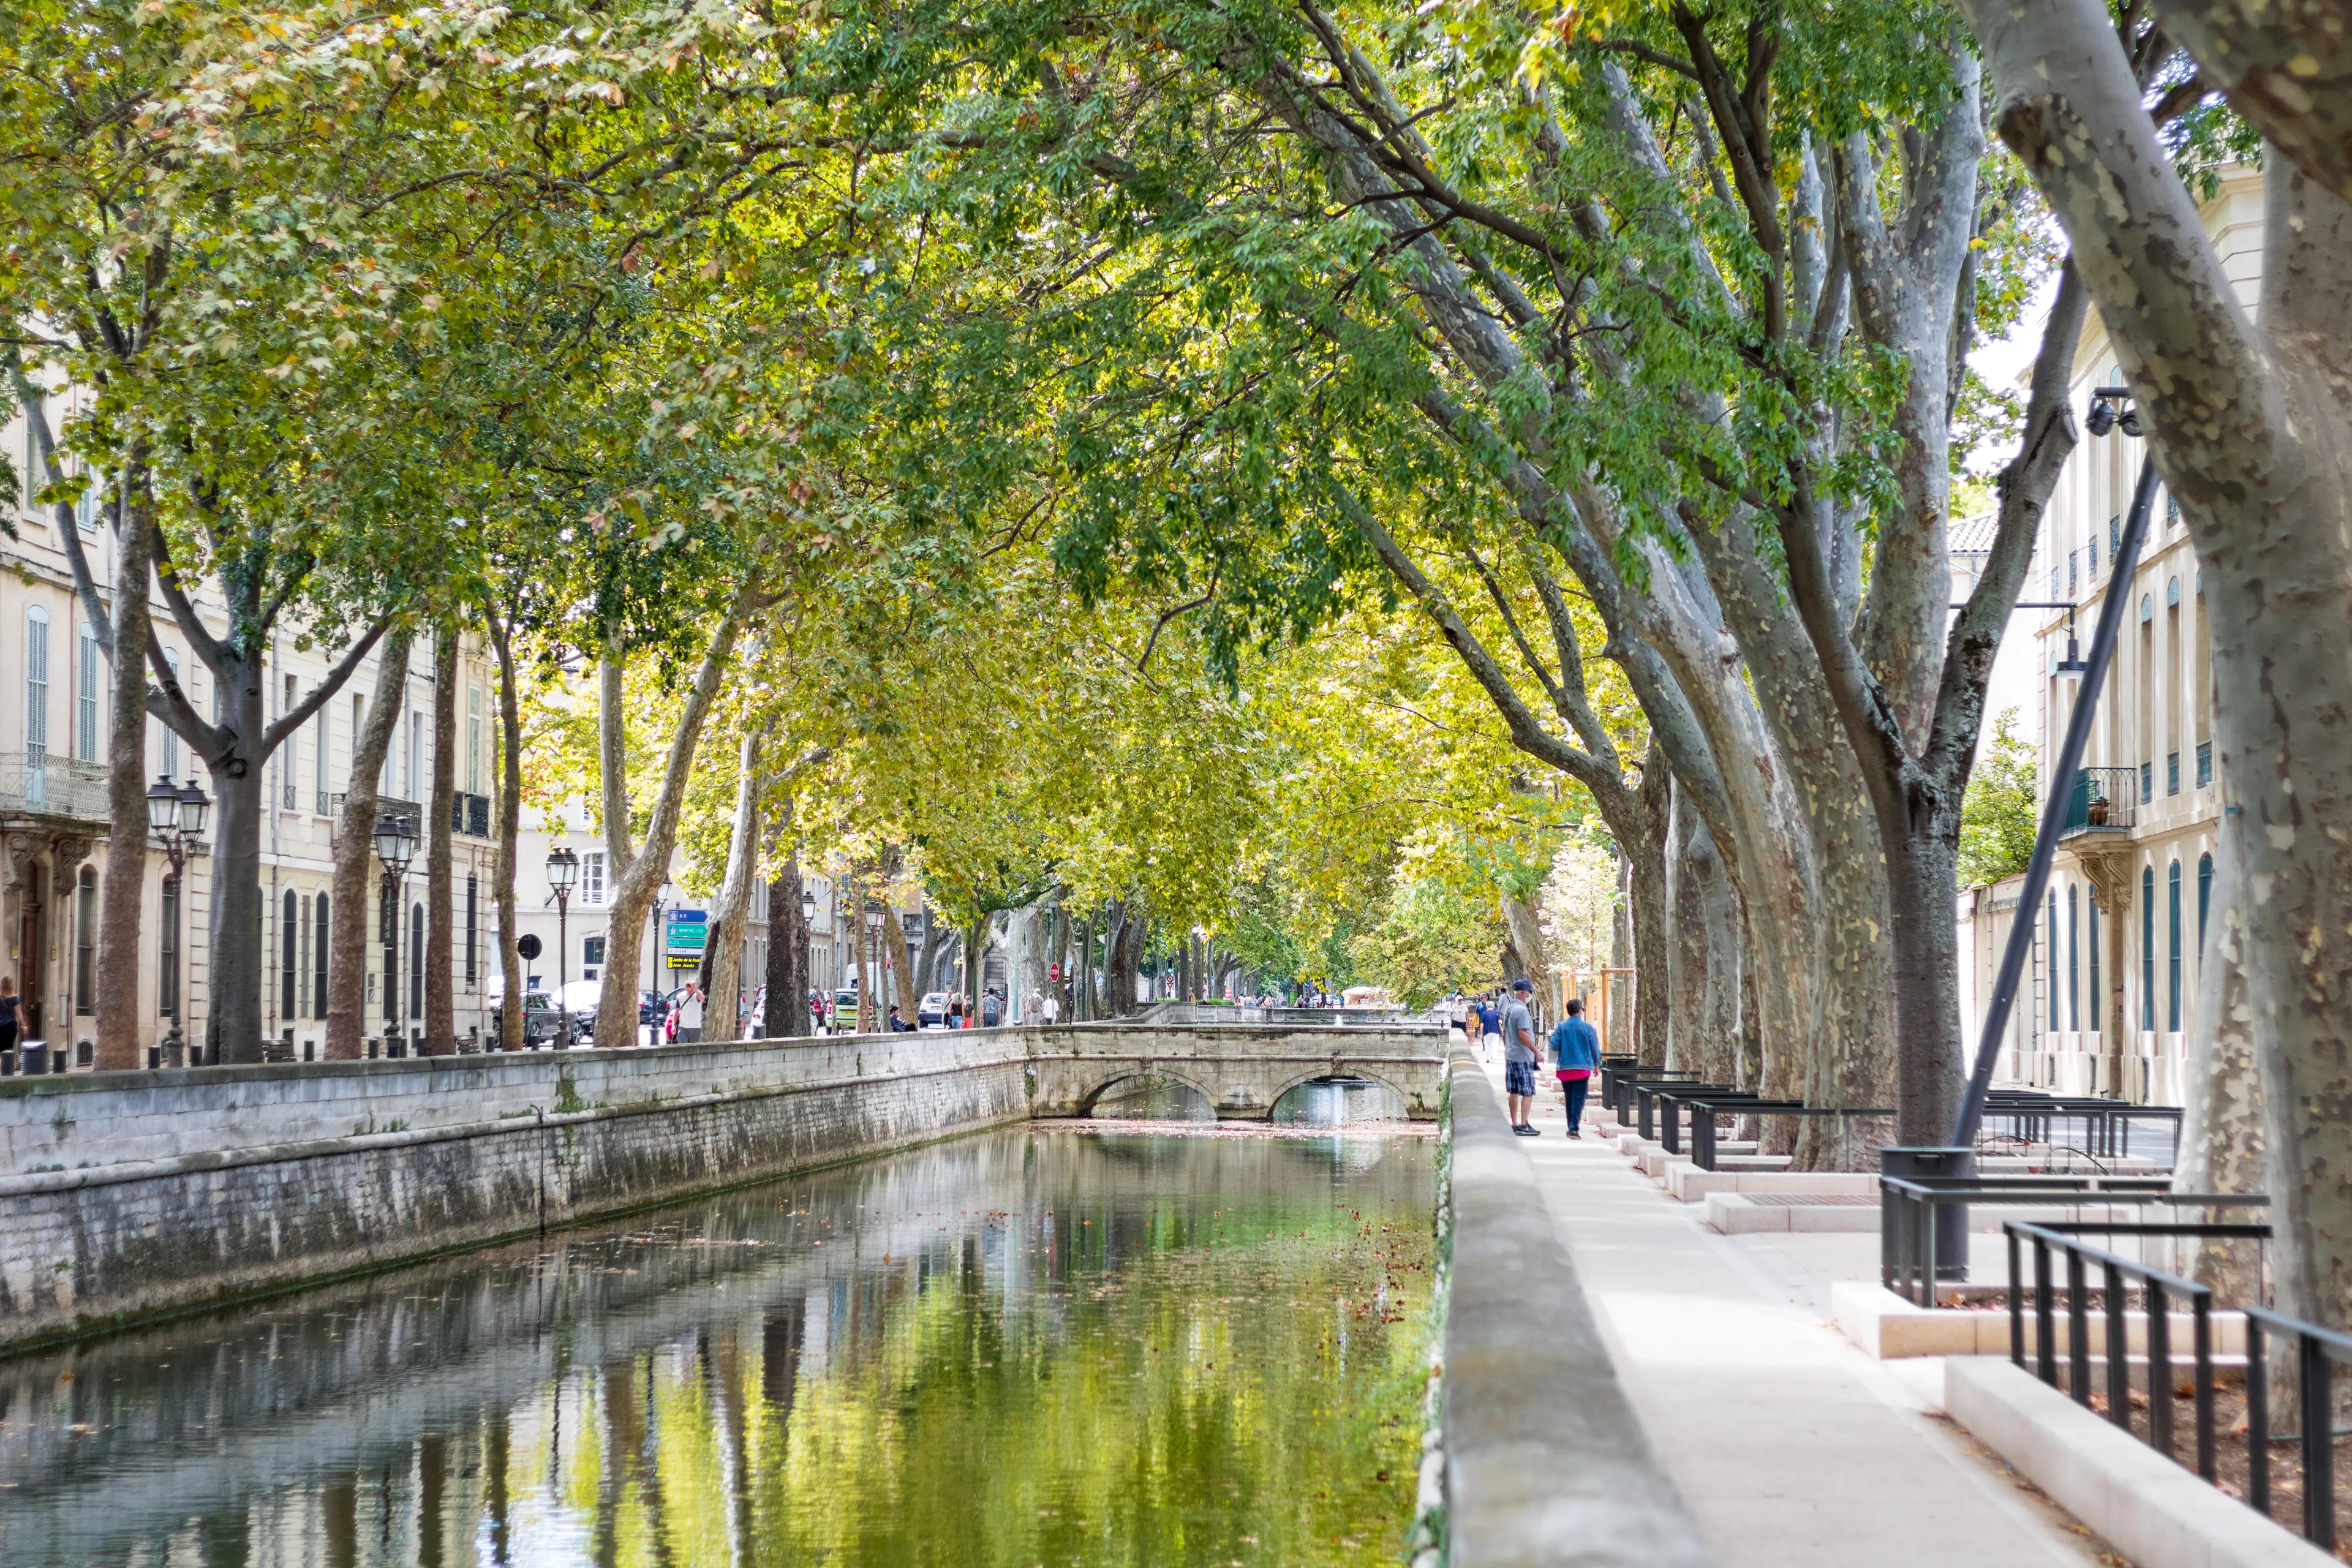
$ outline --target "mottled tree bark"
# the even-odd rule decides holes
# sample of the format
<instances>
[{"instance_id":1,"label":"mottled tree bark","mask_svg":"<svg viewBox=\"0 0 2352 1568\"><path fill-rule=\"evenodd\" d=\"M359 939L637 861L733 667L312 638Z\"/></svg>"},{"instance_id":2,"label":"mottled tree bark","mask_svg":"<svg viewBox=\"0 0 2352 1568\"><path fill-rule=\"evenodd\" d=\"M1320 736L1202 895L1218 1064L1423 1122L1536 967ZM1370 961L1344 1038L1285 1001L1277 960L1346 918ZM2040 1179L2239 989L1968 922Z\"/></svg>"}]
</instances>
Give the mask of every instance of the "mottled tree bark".
<instances>
[{"instance_id":1,"label":"mottled tree bark","mask_svg":"<svg viewBox=\"0 0 2352 1568\"><path fill-rule=\"evenodd\" d=\"M759 802L764 732L756 730L744 735L739 746L739 778L730 837L728 858L710 931L710 982L707 988L706 1020L726 1033L721 1037L706 1028L706 1037L733 1039L741 1032L738 1021L741 1002L741 954L750 900L760 855ZM772 942L777 914L772 905L770 921ZM797 891L793 895L797 919Z\"/></svg>"},{"instance_id":2,"label":"mottled tree bark","mask_svg":"<svg viewBox=\"0 0 2352 1568\"><path fill-rule=\"evenodd\" d=\"M813 1029L808 1000L810 979L807 969L808 925L801 911L802 878L796 857L788 859L782 872L770 884L770 942L766 974L767 994L762 1032L767 1039L807 1037Z\"/></svg>"},{"instance_id":3,"label":"mottled tree bark","mask_svg":"<svg viewBox=\"0 0 2352 1568\"><path fill-rule=\"evenodd\" d=\"M523 1049L525 1036L523 996L525 975L518 947L517 889L521 782L520 763L520 716L510 626L497 605L487 605L485 621L499 667L498 700L499 772L498 847L493 877L500 973L502 986L498 1038L503 1049Z\"/></svg>"},{"instance_id":4,"label":"mottled tree bark","mask_svg":"<svg viewBox=\"0 0 2352 1568\"><path fill-rule=\"evenodd\" d=\"M135 452L126 469L116 530L121 550L106 651L115 672L109 696L108 786L110 848L101 888L98 961L100 972L116 982L100 986L96 1002L94 1065L100 1070L130 1069L142 1066L138 976L142 961L142 916L150 838L144 774L148 712L143 658L116 659L115 648L143 649L150 639L152 507L143 461Z\"/></svg>"},{"instance_id":5,"label":"mottled tree bark","mask_svg":"<svg viewBox=\"0 0 2352 1568\"><path fill-rule=\"evenodd\" d=\"M386 640L366 721L354 738L351 776L334 833L331 909L329 989L324 1052L328 1059L358 1059L364 1054L367 948L373 922L368 920L380 776L402 707L412 646L411 629L402 624Z\"/></svg>"},{"instance_id":6,"label":"mottled tree bark","mask_svg":"<svg viewBox=\"0 0 2352 1568\"><path fill-rule=\"evenodd\" d=\"M454 620L446 621L435 629L434 756L431 787L425 806L427 821L427 930L424 965L424 1052L428 1055L456 1054L454 989L454 891L451 816L455 774L457 667L457 634Z\"/></svg>"}]
</instances>

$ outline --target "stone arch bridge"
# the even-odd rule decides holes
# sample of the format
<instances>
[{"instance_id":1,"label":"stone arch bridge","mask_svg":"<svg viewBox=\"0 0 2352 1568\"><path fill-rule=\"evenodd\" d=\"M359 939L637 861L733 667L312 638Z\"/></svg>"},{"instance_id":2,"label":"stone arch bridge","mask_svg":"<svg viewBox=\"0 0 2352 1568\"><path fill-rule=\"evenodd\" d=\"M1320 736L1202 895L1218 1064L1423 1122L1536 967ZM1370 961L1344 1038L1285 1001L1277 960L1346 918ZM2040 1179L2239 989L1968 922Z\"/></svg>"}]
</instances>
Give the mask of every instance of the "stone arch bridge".
<instances>
[{"instance_id":1,"label":"stone arch bridge","mask_svg":"<svg viewBox=\"0 0 2352 1568\"><path fill-rule=\"evenodd\" d=\"M1433 1120L1439 1115L1445 1070L1446 1030L1441 1024L1384 1020L1363 1024L1271 1022L1223 1024L1143 1022L1089 1024L1019 1031L1026 1038L1032 1112L1038 1117L1083 1117L1114 1086L1142 1077L1181 1083L1197 1091L1223 1120L1268 1120L1282 1096L1307 1083L1337 1079L1375 1081L1396 1094L1412 1120Z\"/></svg>"}]
</instances>

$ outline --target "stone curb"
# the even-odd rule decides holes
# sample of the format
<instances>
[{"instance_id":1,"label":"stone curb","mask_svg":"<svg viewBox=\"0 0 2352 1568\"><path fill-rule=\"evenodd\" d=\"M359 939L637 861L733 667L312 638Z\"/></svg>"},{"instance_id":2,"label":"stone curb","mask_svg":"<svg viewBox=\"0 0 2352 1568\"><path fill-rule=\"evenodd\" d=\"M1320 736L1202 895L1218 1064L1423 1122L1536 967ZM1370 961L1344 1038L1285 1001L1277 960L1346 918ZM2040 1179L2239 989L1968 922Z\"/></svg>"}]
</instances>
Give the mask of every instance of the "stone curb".
<instances>
[{"instance_id":1,"label":"stone curb","mask_svg":"<svg viewBox=\"0 0 2352 1568\"><path fill-rule=\"evenodd\" d=\"M1456 1568L1714 1568L1716 1560L1630 1406L1522 1145L1510 1131L1484 1070L1465 1048L1450 1058L1452 1259L1443 1386L1449 1561Z\"/></svg>"},{"instance_id":2,"label":"stone curb","mask_svg":"<svg viewBox=\"0 0 2352 1568\"><path fill-rule=\"evenodd\" d=\"M2331 1568L2336 1560L2000 1357L1953 1357L1944 1363L1947 1414L2139 1568Z\"/></svg>"}]
</instances>

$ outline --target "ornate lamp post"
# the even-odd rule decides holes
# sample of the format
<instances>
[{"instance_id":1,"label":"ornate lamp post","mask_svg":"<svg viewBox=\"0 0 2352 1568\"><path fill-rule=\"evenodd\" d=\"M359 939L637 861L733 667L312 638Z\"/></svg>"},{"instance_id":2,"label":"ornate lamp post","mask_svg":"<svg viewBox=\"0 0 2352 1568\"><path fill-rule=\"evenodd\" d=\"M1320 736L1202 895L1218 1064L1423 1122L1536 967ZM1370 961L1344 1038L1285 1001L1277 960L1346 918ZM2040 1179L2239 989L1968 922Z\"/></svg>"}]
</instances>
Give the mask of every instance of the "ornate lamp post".
<instances>
[{"instance_id":1,"label":"ornate lamp post","mask_svg":"<svg viewBox=\"0 0 2352 1568\"><path fill-rule=\"evenodd\" d=\"M885 916L878 905L868 905L863 912L870 971L876 979L877 990L881 988L884 957L879 943ZM861 1033L880 1028L886 1020L880 1003L861 994Z\"/></svg>"},{"instance_id":2,"label":"ornate lamp post","mask_svg":"<svg viewBox=\"0 0 2352 1568\"><path fill-rule=\"evenodd\" d=\"M556 994L561 1045L568 1047L572 1038L572 1026L566 992L568 985L568 898L579 874L578 854L568 847L560 846L550 851L546 860L546 874L559 910L559 986Z\"/></svg>"},{"instance_id":3,"label":"ornate lamp post","mask_svg":"<svg viewBox=\"0 0 2352 1568\"><path fill-rule=\"evenodd\" d=\"M389 939L386 945L387 1026L387 1048L399 1038L398 1028L402 1021L399 996L399 944L401 915L400 904L406 866L413 858L417 843L413 826L405 816L395 815L379 816L373 838L374 850L384 868L383 900Z\"/></svg>"},{"instance_id":4,"label":"ornate lamp post","mask_svg":"<svg viewBox=\"0 0 2352 1568\"><path fill-rule=\"evenodd\" d=\"M151 830L169 859L174 888L181 886L189 847L201 837L211 802L193 778L183 786L174 786L167 775L161 775L146 795ZM162 1066L183 1066L185 1047L182 1026L184 1006L179 972L182 942L178 931L173 931L173 1009L171 1028L161 1047Z\"/></svg>"},{"instance_id":5,"label":"ornate lamp post","mask_svg":"<svg viewBox=\"0 0 2352 1568\"><path fill-rule=\"evenodd\" d=\"M801 894L800 906L802 920L803 963L798 973L805 989L813 989L813 921L817 907L814 890L803 885ZM808 1007L808 997L792 998L793 1005L805 1013Z\"/></svg>"}]
</instances>

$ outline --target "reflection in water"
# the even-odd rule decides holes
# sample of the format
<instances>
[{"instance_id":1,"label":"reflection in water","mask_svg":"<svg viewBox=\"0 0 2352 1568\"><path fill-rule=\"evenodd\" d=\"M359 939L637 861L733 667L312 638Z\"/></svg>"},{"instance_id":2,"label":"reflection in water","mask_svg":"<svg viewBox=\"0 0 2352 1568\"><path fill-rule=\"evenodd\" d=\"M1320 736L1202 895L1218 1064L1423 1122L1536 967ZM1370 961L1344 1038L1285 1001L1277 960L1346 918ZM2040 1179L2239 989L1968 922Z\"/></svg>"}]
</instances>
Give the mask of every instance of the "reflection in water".
<instances>
[{"instance_id":1,"label":"reflection in water","mask_svg":"<svg viewBox=\"0 0 2352 1568\"><path fill-rule=\"evenodd\" d=\"M1271 1120L1280 1125L1337 1126L1369 1121L1406 1120L1407 1110L1402 1098L1382 1084L1363 1079L1339 1079L1312 1081L1292 1089L1274 1105Z\"/></svg>"},{"instance_id":2,"label":"reflection in water","mask_svg":"<svg viewBox=\"0 0 2352 1568\"><path fill-rule=\"evenodd\" d=\"M685 1205L601 1228L0 1363L0 1561L9 1564L1320 1564L1393 1562L1412 1508L1430 1278L1432 1146L1422 1138L1186 1138L1017 1129Z\"/></svg>"}]
</instances>

